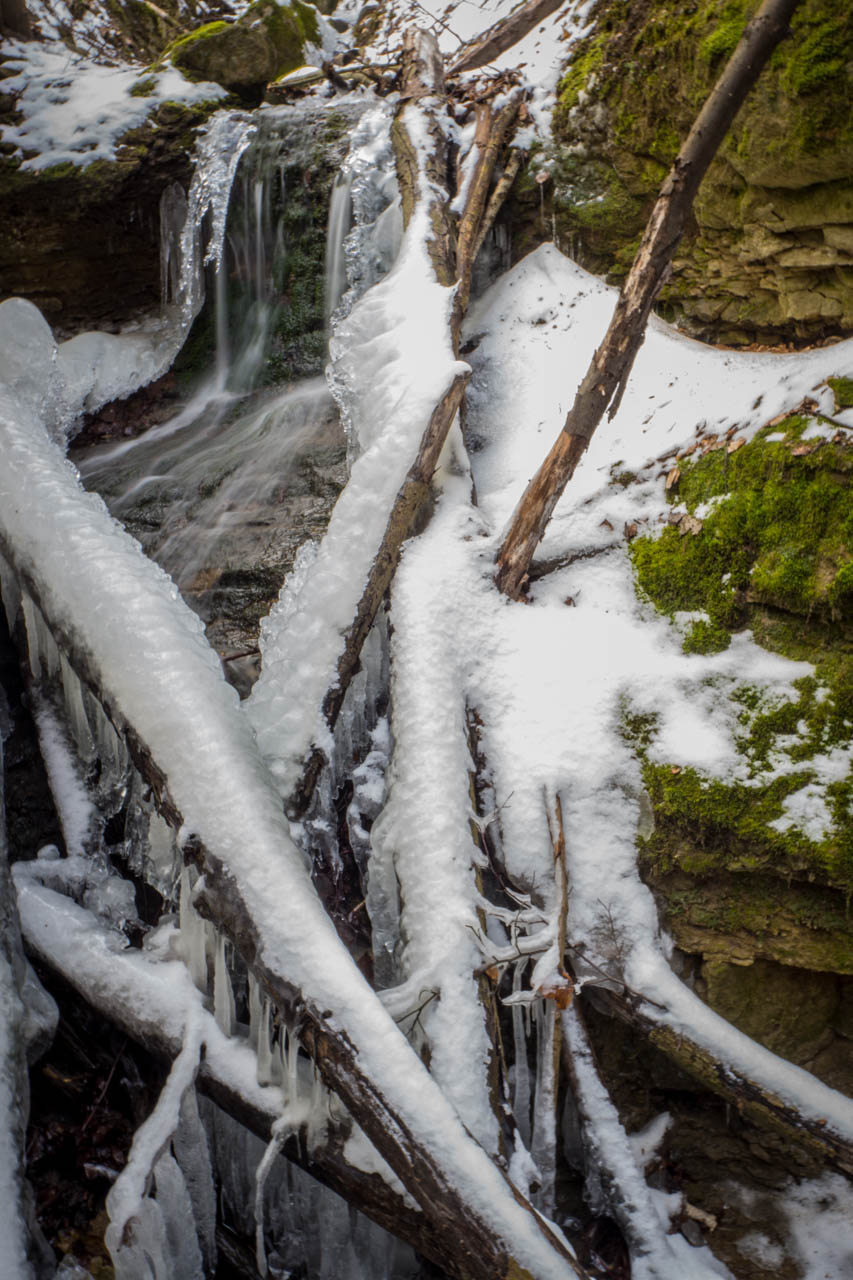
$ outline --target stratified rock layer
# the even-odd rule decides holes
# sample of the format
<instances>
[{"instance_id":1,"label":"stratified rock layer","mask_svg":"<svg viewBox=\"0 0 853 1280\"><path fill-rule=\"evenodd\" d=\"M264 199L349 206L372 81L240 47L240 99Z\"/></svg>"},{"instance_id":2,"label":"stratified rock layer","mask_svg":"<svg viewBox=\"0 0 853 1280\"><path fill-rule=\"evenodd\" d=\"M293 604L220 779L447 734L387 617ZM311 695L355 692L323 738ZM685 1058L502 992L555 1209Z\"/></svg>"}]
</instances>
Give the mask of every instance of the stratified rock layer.
<instances>
[{"instance_id":1,"label":"stratified rock layer","mask_svg":"<svg viewBox=\"0 0 853 1280\"><path fill-rule=\"evenodd\" d=\"M853 115L850 110L853 57L853 13L845 0L806 0L794 18L791 38L779 49L740 113L694 203L695 224L681 246L669 286L662 295L663 309L697 335L726 343L808 341L853 331ZM652 0L598 0L592 33L578 46L561 85L552 168L557 231L589 267L621 276L629 265L656 192L695 115L756 5L749 0L706 0L686 8Z\"/></svg>"}]
</instances>

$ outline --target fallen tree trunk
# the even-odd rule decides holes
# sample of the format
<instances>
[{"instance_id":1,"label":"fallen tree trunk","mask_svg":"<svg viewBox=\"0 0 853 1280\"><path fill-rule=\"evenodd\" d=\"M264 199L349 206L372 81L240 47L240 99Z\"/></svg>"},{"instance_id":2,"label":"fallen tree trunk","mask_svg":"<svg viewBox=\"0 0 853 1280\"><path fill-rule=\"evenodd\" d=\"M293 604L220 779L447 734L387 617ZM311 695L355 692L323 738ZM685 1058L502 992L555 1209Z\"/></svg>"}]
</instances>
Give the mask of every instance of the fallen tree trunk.
<instances>
[{"instance_id":1,"label":"fallen tree trunk","mask_svg":"<svg viewBox=\"0 0 853 1280\"><path fill-rule=\"evenodd\" d=\"M24 938L29 949L45 967L73 989L95 1011L153 1056L171 1064L182 1048L184 1023L202 999L185 972L174 972L179 964L146 960L146 952L114 950L114 935L99 927L95 918L28 874L17 881ZM282 1154L333 1190L376 1223L433 1259L441 1255L442 1247L429 1220L377 1173L366 1173L347 1160L344 1151L352 1125L329 1123L322 1141L310 1145L305 1126L284 1139ZM196 1080L199 1090L266 1143L270 1140L272 1127L281 1114L284 1099L278 1087L256 1084L256 1059L247 1046L230 1044L210 1013L202 1013L205 1048Z\"/></svg>"},{"instance_id":2,"label":"fallen tree trunk","mask_svg":"<svg viewBox=\"0 0 853 1280\"><path fill-rule=\"evenodd\" d=\"M217 830L229 850L228 861L197 836L186 838L183 857L197 866L204 877L194 904L230 941L314 1061L326 1085L336 1093L417 1204L427 1222L426 1235L435 1242L432 1259L459 1280L566 1280L586 1273L469 1133L345 952L301 864L291 866L286 827L270 782L268 815L255 810L261 795L252 781L256 764L232 755L225 774L238 773L251 795L251 820L220 813L219 822L237 822L233 841ZM79 536L92 549L102 536L123 564L131 550L138 573L128 591L134 592L135 612L124 611L111 594L116 587L92 580L93 566L81 555L65 563L60 579L49 572L43 590L32 557L40 532L30 533L31 509L3 507L24 546L0 534L0 549L37 605L71 666L103 707L155 795L162 813L176 830L188 829L184 821L186 780L173 787L168 760L196 759L193 785L209 797L223 789L222 756L206 759L211 724L186 719L186 740L174 749L163 739L164 762L131 722L137 710L154 729L168 713L168 695L155 673L142 691L135 682L124 689L128 710L120 696L105 690L101 672L110 659L100 648L101 631L75 621L75 602L89 591L91 608L101 619L112 605L111 640L120 643L126 661L141 663L147 641L143 621L153 612L163 624L162 599L153 586L163 577L127 537L127 552L106 512L78 490L74 476L45 435L45 450L36 451L40 496L49 492L65 517L71 504L84 526ZM304 937L306 945L335 953L336 988L307 977L301 986L287 970L284 957L294 958L292 936ZM222 676L198 655L180 667L182 680L193 674L191 697L207 706ZM253 821L260 839L268 840L267 821L278 831L276 850L261 877L251 851ZM15 493L28 489L18 436L13 433L7 478ZM289 867L279 884L275 858ZM171 596L171 607L183 618L184 607ZM235 706L235 727L248 731ZM188 637L199 637L195 626L188 625Z\"/></svg>"},{"instance_id":3,"label":"fallen tree trunk","mask_svg":"<svg viewBox=\"0 0 853 1280\"><path fill-rule=\"evenodd\" d=\"M611 419L617 410L636 355L644 339L648 316L682 235L697 189L738 111L774 49L788 32L788 23L800 0L766 0L749 25L697 118L662 187L633 264L620 293L611 323L578 389L559 438L526 489L514 513L497 556L496 585L514 600L522 596L532 558L555 508L606 411Z\"/></svg>"},{"instance_id":4,"label":"fallen tree trunk","mask_svg":"<svg viewBox=\"0 0 853 1280\"><path fill-rule=\"evenodd\" d=\"M535 26L560 8L565 0L526 0L528 1L506 17L497 22L465 49L451 64L448 74L455 75L483 67L524 38Z\"/></svg>"},{"instance_id":5,"label":"fallen tree trunk","mask_svg":"<svg viewBox=\"0 0 853 1280\"><path fill-rule=\"evenodd\" d=\"M437 282L455 290L450 321L450 336L454 352L458 355L461 327L468 303L474 261L517 172L517 164L511 165L492 191L492 182L498 161L515 121L522 98L514 96L495 112L486 104L478 104L474 147L476 160L458 223L451 213L446 181L448 167L443 72L436 42L425 32L407 33L402 71L402 105L391 127L405 227L409 226L419 202L426 202L430 228L426 246ZM322 701L322 715L329 728L334 727L353 676L359 671L361 650L396 569L403 543L418 530L430 508L432 479L446 438L462 404L469 372L455 375L435 406L422 437L417 454L394 501L355 614L345 632L335 674ZM302 775L288 798L288 811L295 819L305 814L326 759L325 751L315 746L308 755ZM432 144L423 166L406 124L406 111L417 110Z\"/></svg>"}]
</instances>

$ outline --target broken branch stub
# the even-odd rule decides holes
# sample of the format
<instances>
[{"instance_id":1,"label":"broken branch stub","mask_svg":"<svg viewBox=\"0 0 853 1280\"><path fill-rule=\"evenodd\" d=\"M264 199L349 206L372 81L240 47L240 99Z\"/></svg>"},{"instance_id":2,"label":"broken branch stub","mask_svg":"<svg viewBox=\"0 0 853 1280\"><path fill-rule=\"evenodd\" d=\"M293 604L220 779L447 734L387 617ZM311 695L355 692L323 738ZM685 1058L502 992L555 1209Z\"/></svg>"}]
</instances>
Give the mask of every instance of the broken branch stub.
<instances>
[{"instance_id":1,"label":"broken branch stub","mask_svg":"<svg viewBox=\"0 0 853 1280\"><path fill-rule=\"evenodd\" d=\"M522 596L532 557L556 506L606 411L611 418L617 410L636 355L643 340L648 317L682 234L697 190L737 112L776 46L788 32L788 23L800 0L766 0L744 34L701 110L662 187L646 227L637 255L620 293L611 323L578 389L560 436L523 494L498 552L496 582L500 589L515 600Z\"/></svg>"}]
</instances>

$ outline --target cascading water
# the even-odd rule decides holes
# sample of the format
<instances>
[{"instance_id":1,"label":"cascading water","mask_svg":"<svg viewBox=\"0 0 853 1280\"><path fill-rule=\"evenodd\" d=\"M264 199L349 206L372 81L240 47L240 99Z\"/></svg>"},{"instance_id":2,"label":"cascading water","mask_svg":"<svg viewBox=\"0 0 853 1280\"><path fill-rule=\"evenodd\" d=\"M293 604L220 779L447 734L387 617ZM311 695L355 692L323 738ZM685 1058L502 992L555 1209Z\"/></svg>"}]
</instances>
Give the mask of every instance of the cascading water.
<instances>
[{"instance_id":1,"label":"cascading water","mask_svg":"<svg viewBox=\"0 0 853 1280\"><path fill-rule=\"evenodd\" d=\"M300 306L296 288L282 288L287 261L301 250L289 233L295 205L305 226L304 194L294 169L309 164L316 134L299 143L307 113L291 109L265 115L251 134L237 130L241 153L226 170L220 155L208 157L218 176L198 179L187 203L171 188L161 205L163 301L185 318L197 310L202 279L201 237L191 237L188 224L208 210L207 307L200 320L214 335L212 366L181 413L137 439L78 453L75 459L88 487L97 489L204 617L217 583L251 565L272 568L281 576L299 544L321 531L336 484L343 476L344 445L336 403L324 379L275 382L275 344L281 341L279 323ZM258 1231L269 1276L302 1275L320 1280L405 1280L419 1271L412 1251L347 1207L343 1201L281 1158L265 1160L272 1172L259 1188L255 1182L264 1146L211 1105L203 1110L225 1224L250 1239L259 1196L262 1210ZM348 306L388 265L396 248L394 214L383 219L393 185L387 168L368 173L362 149L334 184L325 243L325 280L316 276L318 327L323 343L331 314ZM196 983L211 997L218 1022L227 1034L246 1035L245 1011L228 974L228 949L207 924L193 933L189 886L184 884L181 900L181 936L186 937ZM178 1164L167 1153L155 1167L149 1217L156 1227L143 1243L153 1259L154 1274L176 1280L197 1280L198 1250L177 1251L170 1241L169 1188L193 1188L177 1135L171 1141ZM365 650L365 666L339 725L336 759L320 793L326 810L332 813L340 779L367 742L369 728L357 709L377 704L388 679L384 644L378 632ZM140 856L128 849L128 862L168 896L175 897L174 841L138 795ZM356 860L366 858L368 835L361 824L376 806L376 783L388 751L379 725L346 816ZM279 1080L284 1034L258 1013L250 982L248 1035L270 1080ZM314 840L306 823L306 843L317 864L338 856L334 839ZM226 223L220 185L231 174ZM204 194L214 182L221 198L213 209ZM312 109L311 122L322 129L322 113ZM119 1250L119 1280L127 1263ZM364 229L379 222L377 237Z\"/></svg>"}]
</instances>

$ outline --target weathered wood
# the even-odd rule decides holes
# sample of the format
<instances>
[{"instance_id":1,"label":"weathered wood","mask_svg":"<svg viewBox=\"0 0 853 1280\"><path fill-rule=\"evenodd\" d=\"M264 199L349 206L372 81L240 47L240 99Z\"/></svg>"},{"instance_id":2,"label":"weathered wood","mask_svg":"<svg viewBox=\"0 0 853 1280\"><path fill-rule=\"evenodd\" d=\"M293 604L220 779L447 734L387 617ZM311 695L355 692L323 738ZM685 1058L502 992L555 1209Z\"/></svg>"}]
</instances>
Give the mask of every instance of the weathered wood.
<instances>
[{"instance_id":1,"label":"weathered wood","mask_svg":"<svg viewBox=\"0 0 853 1280\"><path fill-rule=\"evenodd\" d=\"M498 554L496 581L501 590L516 600L522 596L530 563L554 509L605 412L612 418L617 410L636 355L644 339L648 316L682 235L697 189L742 103L776 46L788 32L788 23L800 0L766 0L746 31L701 110L659 193L633 264L620 293L611 323L578 389L560 436L520 499Z\"/></svg>"},{"instance_id":2,"label":"weathered wood","mask_svg":"<svg viewBox=\"0 0 853 1280\"><path fill-rule=\"evenodd\" d=\"M449 70L450 75L471 71L486 65L522 39L539 23L551 15L563 4L565 0L529 0L525 4L489 28L470 45L453 61Z\"/></svg>"},{"instance_id":3,"label":"weathered wood","mask_svg":"<svg viewBox=\"0 0 853 1280\"><path fill-rule=\"evenodd\" d=\"M342 1152L352 1129L348 1122L339 1125L330 1121L323 1142L309 1146L305 1129L292 1133L283 1143L282 1154L339 1195L374 1222L432 1258L442 1253L434 1229L421 1212L396 1192L378 1173L367 1173L349 1163ZM61 980L63 1002L67 1002L69 990L156 1059L170 1064L183 1046L180 1039L154 1014L150 1000L133 1004L114 988L109 948L103 948L103 972L99 981L89 981L90 974L64 970L51 951L52 934L26 936L27 945L43 967ZM231 1076L219 1074L208 1058L202 1057L196 1082L199 1089L223 1110L265 1142L270 1141L272 1124L279 1118L278 1092L271 1090L271 1100L265 1108L238 1090Z\"/></svg>"}]
</instances>

